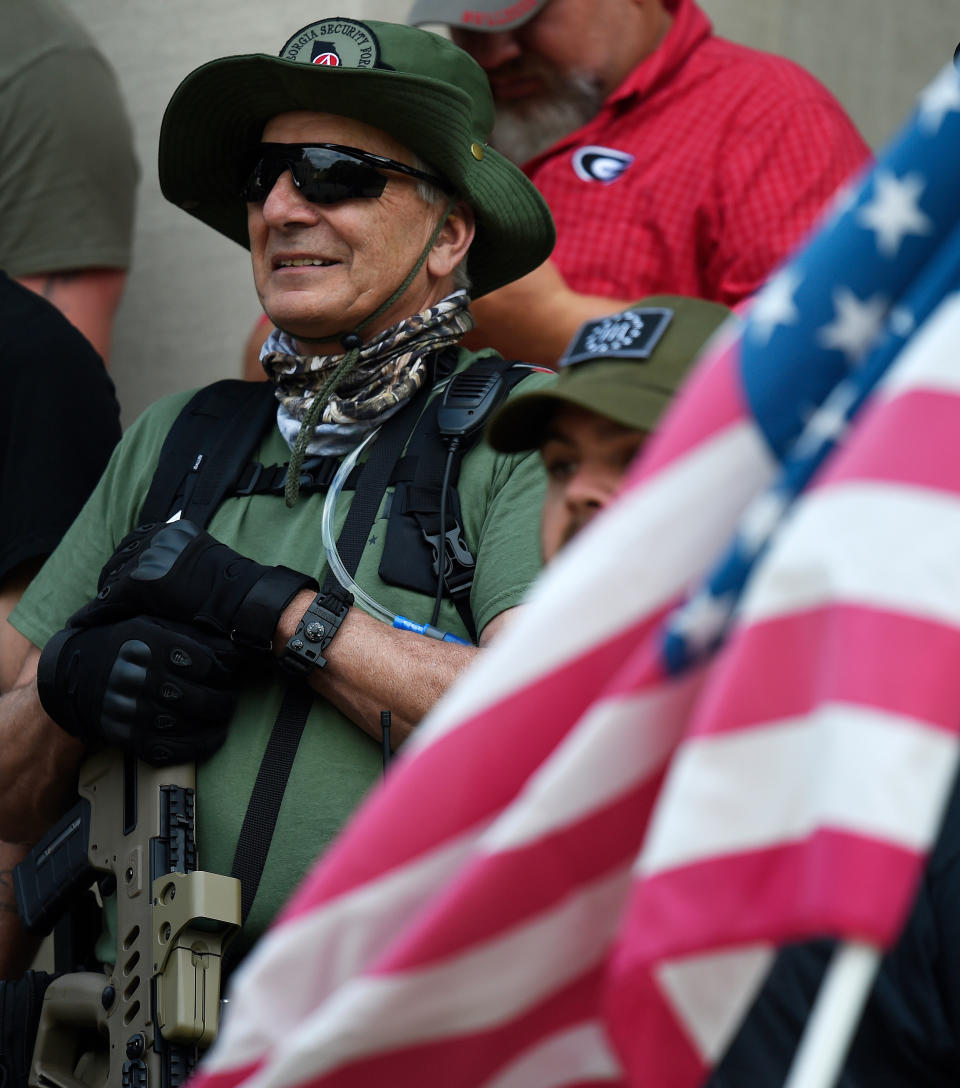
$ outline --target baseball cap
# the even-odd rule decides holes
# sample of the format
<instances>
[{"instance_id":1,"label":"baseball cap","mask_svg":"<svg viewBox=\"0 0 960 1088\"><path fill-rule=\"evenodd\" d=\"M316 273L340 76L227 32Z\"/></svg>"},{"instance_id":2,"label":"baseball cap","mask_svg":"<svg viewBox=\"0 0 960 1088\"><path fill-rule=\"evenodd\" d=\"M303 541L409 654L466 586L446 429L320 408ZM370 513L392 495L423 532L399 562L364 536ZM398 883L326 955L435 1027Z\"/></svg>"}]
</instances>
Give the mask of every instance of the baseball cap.
<instances>
[{"instance_id":1,"label":"baseball cap","mask_svg":"<svg viewBox=\"0 0 960 1088\"><path fill-rule=\"evenodd\" d=\"M544 7L548 0L415 0L408 19L412 25L439 23L477 31L493 32L510 30L525 23Z\"/></svg>"},{"instance_id":2,"label":"baseball cap","mask_svg":"<svg viewBox=\"0 0 960 1088\"><path fill-rule=\"evenodd\" d=\"M540 448L552 414L564 405L582 407L639 431L651 432L694 361L714 332L733 314L722 304L683 296L659 295L643 298L624 311L583 323L558 363L559 374L556 382L548 388L511 397L489 421L485 437L493 448L508 453Z\"/></svg>"},{"instance_id":3,"label":"baseball cap","mask_svg":"<svg viewBox=\"0 0 960 1088\"><path fill-rule=\"evenodd\" d=\"M519 168L487 145L495 111L486 74L468 54L439 35L401 24L336 17L319 19L294 33L276 55L256 54L220 57L187 74L172 96L162 122L159 146L159 180L165 197L242 246L248 246L247 211L240 187L252 165L265 123L276 115L297 110L314 110L352 118L381 129L428 162L474 210L477 231L467 259L474 298L530 272L548 257L556 238L552 217L540 193Z\"/></svg>"}]
</instances>

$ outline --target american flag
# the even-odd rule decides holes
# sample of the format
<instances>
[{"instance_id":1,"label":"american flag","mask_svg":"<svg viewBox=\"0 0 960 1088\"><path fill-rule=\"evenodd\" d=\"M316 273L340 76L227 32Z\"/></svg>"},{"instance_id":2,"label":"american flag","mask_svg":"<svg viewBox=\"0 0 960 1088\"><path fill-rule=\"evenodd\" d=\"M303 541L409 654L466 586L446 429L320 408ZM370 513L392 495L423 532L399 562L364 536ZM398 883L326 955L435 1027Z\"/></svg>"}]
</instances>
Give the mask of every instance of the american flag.
<instances>
[{"instance_id":1,"label":"american flag","mask_svg":"<svg viewBox=\"0 0 960 1088\"><path fill-rule=\"evenodd\" d=\"M517 620L448 693L234 978L224 1028L192 1088L310 1088L372 1085L510 1088L638 1083L685 1088L699 1084L722 1053L767 970L776 942L824 932L889 945L902 923L953 778L960 702L960 364L960 74L949 66L922 93L914 118L868 173L846 188L809 242L763 289L739 326L722 329L612 506L572 543L537 583Z\"/></svg>"}]
</instances>

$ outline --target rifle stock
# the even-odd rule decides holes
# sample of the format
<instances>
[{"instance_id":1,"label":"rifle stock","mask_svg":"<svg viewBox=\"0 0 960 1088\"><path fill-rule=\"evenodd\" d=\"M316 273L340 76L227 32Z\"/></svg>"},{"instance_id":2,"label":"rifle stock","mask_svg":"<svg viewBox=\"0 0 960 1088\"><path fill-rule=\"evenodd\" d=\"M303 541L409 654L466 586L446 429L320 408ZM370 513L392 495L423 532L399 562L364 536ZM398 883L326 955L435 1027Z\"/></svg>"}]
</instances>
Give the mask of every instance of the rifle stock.
<instances>
[{"instance_id":1,"label":"rifle stock","mask_svg":"<svg viewBox=\"0 0 960 1088\"><path fill-rule=\"evenodd\" d=\"M212 1043L218 1027L221 964L225 947L240 925L240 888L237 879L197 870L195 827L195 766L189 763L158 769L112 748L91 756L80 769L79 804L42 839L15 872L18 907L29 931L45 935L76 893L96 880L104 894L116 893L116 961L103 972L70 972L55 979L46 990L29 1082L35 1088L176 1088L188 1078L202 1050Z\"/></svg>"}]
</instances>

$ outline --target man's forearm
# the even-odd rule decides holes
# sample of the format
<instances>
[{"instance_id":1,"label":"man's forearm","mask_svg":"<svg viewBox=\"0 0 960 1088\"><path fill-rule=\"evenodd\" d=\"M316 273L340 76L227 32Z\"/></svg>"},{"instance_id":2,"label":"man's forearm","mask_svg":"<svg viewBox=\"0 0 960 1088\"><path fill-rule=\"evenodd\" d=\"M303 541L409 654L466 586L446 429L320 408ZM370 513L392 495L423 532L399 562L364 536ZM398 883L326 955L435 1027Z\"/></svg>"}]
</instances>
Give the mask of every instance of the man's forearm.
<instances>
[{"instance_id":1,"label":"man's forearm","mask_svg":"<svg viewBox=\"0 0 960 1088\"><path fill-rule=\"evenodd\" d=\"M375 739L380 739L380 711L390 710L396 743L402 741L471 662L478 651L473 647L444 642L392 628L355 607L350 610L329 647L327 666L310 674L308 681L314 689ZM280 654L315 595L308 591L299 594L283 613L274 643L274 652Z\"/></svg>"}]
</instances>

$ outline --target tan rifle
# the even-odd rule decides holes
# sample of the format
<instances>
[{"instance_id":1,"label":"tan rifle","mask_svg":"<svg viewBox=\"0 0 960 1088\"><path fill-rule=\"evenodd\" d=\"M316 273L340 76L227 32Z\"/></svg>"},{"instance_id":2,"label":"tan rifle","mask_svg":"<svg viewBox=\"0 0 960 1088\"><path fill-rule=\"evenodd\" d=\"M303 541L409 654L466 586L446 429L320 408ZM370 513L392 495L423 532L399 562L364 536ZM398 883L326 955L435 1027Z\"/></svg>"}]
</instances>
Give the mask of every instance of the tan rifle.
<instances>
[{"instance_id":1,"label":"tan rifle","mask_svg":"<svg viewBox=\"0 0 960 1088\"><path fill-rule=\"evenodd\" d=\"M202 1050L211 1045L218 1028L223 950L240 925L240 882L234 878L197 870L195 811L195 768L192 763L158 768L111 748L91 756L80 768L79 802L37 845L15 871L19 911L29 932L47 934L74 896L96 880L102 893L116 902L116 961L102 972L84 971L63 974L52 982L45 993L29 1081L33 1088L176 1088L188 1078Z\"/></svg>"}]
</instances>

